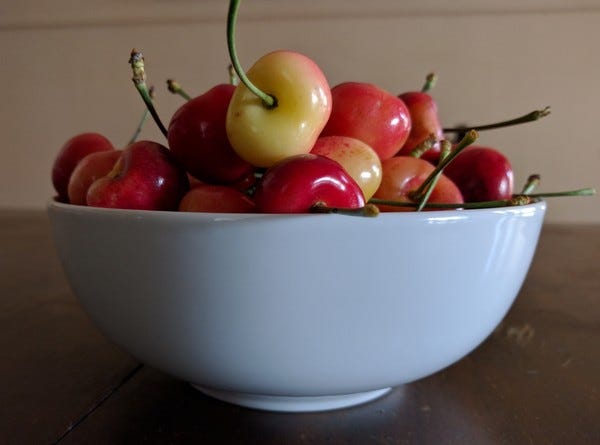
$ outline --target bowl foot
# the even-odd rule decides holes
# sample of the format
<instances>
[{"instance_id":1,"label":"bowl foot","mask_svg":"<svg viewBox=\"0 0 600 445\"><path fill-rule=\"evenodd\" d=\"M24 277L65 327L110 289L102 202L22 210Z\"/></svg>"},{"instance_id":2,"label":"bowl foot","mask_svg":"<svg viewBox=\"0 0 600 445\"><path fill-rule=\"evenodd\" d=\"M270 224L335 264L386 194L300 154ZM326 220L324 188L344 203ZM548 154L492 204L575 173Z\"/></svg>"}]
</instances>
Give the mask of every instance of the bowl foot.
<instances>
[{"instance_id":1,"label":"bowl foot","mask_svg":"<svg viewBox=\"0 0 600 445\"><path fill-rule=\"evenodd\" d=\"M193 384L191 385L203 393L216 399L244 407L268 411L285 412L311 412L332 410L350 407L372 401L384 395L389 392L392 388L386 388L364 392L340 395L322 396L279 396L252 394L217 390L203 387L198 385Z\"/></svg>"}]
</instances>

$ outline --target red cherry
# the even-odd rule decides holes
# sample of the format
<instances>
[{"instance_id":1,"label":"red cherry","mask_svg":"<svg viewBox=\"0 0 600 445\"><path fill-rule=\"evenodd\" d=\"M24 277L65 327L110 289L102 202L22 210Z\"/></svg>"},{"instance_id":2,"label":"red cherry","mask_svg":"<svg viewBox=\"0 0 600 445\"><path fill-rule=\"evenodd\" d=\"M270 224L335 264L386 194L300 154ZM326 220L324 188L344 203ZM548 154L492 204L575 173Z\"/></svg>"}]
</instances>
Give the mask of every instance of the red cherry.
<instances>
[{"instance_id":1,"label":"red cherry","mask_svg":"<svg viewBox=\"0 0 600 445\"><path fill-rule=\"evenodd\" d=\"M475 146L470 146L464 150L445 168L444 172L460 189L466 202L474 202L510 199L513 193L513 171L508 158L498 151L492 148Z\"/></svg>"},{"instance_id":2,"label":"red cherry","mask_svg":"<svg viewBox=\"0 0 600 445\"><path fill-rule=\"evenodd\" d=\"M254 197L258 211L265 213L307 213L316 203L321 203L329 207L352 209L363 207L365 203L363 193L358 185L342 167L339 163L323 156L310 154L292 156L280 161L267 170L259 183Z\"/></svg>"},{"instance_id":3,"label":"red cherry","mask_svg":"<svg viewBox=\"0 0 600 445\"><path fill-rule=\"evenodd\" d=\"M97 133L90 132L77 135L66 141L57 155L54 161L51 177L53 185L58 195L58 199L68 203L68 186L70 177L73 171L80 160L90 153L99 151L114 150L112 143L107 138L102 135Z\"/></svg>"},{"instance_id":4,"label":"red cherry","mask_svg":"<svg viewBox=\"0 0 600 445\"><path fill-rule=\"evenodd\" d=\"M387 159L395 155L404 144L410 132L411 124L409 110L401 99L372 84L356 82L346 82L332 88L332 111L329 119L321 134L323 136L346 136L359 139L374 149L381 159Z\"/></svg>"},{"instance_id":5,"label":"red cherry","mask_svg":"<svg viewBox=\"0 0 600 445\"><path fill-rule=\"evenodd\" d=\"M408 138L397 155L409 155L416 147L433 134L438 142L430 149L423 154L422 158L435 164L439 160L440 150L440 146L439 141L444 138L443 130L438 113L437 105L433 98L428 94L424 92L407 92L399 96L405 103L410 113L412 126Z\"/></svg>"},{"instance_id":6,"label":"red cherry","mask_svg":"<svg viewBox=\"0 0 600 445\"><path fill-rule=\"evenodd\" d=\"M233 213L249 213L254 211L254 202L245 194L231 187L221 185L203 184L197 184L186 193L179 204L179 211L196 212Z\"/></svg>"},{"instance_id":7,"label":"red cherry","mask_svg":"<svg viewBox=\"0 0 600 445\"><path fill-rule=\"evenodd\" d=\"M107 175L113 169L115 164L122 154L122 150L108 150L91 153L84 157L77 165L71 174L68 186L68 191L69 203L77 205L86 205L86 198L89 187L98 179Z\"/></svg>"},{"instance_id":8,"label":"red cherry","mask_svg":"<svg viewBox=\"0 0 600 445\"><path fill-rule=\"evenodd\" d=\"M147 141L139 141L130 145L125 149L112 170L108 175L95 181L88 190L87 197L87 204L91 206L127 209L158 210L176 210L182 197L189 190L189 184L186 172L180 167L169 150L165 147L155 142Z\"/></svg>"},{"instance_id":9,"label":"red cherry","mask_svg":"<svg viewBox=\"0 0 600 445\"><path fill-rule=\"evenodd\" d=\"M192 175L203 182L223 184L231 183L239 180L246 176L253 170L253 166L238 156L230 145L225 128L227 111L235 86L228 84L222 84L214 87L202 95L188 101L177 110L171 119L168 130L168 142L173 153L183 167Z\"/></svg>"},{"instance_id":10,"label":"red cherry","mask_svg":"<svg viewBox=\"0 0 600 445\"><path fill-rule=\"evenodd\" d=\"M382 182L374 197L380 199L405 202L414 202L411 198L410 193L418 188L431 173L434 169L432 164L422 159L406 156L398 156L382 161ZM449 178L442 174L439 179L428 200L428 203L463 203L464 201L459 189ZM415 210L411 207L402 207L382 205L378 205L382 211L410 211Z\"/></svg>"}]
</instances>

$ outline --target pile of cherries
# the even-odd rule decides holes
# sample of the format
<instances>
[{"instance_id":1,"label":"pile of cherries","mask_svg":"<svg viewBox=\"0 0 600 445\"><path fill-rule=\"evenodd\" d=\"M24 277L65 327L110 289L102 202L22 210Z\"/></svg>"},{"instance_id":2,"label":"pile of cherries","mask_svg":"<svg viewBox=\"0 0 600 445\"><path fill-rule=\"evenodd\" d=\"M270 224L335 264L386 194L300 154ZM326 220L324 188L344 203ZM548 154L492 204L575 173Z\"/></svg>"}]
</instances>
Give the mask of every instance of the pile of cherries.
<instances>
[{"instance_id":1,"label":"pile of cherries","mask_svg":"<svg viewBox=\"0 0 600 445\"><path fill-rule=\"evenodd\" d=\"M444 129L440 122L436 104L429 91L435 77L429 77L423 90L395 95L367 82L346 82L330 87L324 74L310 58L293 51L275 51L260 58L247 73L240 67L234 45L234 30L239 0L230 2L227 33L233 73L230 83L216 85L200 96L191 98L173 81L168 88L188 99L175 113L166 127L161 122L147 87L143 55L134 50L130 59L134 82L150 113L166 138L167 144L144 140L132 142L119 150L104 136L94 133L79 134L66 142L55 159L51 178L60 201L80 205L129 209L262 213L346 212L370 215L385 211L480 207L519 204L535 198L530 192L535 180L519 195L513 195L513 173L509 160L500 152L492 148L473 145L478 136L477 130L531 121L548 114L547 108L511 121L470 129ZM450 143L443 135L460 131L463 137Z\"/></svg>"}]
</instances>

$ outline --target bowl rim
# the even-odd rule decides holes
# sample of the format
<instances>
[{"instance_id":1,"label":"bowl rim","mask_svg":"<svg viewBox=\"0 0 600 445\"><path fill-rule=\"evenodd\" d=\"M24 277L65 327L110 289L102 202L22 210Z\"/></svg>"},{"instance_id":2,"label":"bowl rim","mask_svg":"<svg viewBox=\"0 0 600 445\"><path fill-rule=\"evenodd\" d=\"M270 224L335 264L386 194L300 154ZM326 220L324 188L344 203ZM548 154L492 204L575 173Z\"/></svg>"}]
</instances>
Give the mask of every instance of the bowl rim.
<instances>
[{"instance_id":1,"label":"bowl rim","mask_svg":"<svg viewBox=\"0 0 600 445\"><path fill-rule=\"evenodd\" d=\"M122 209L85 206L61 202L54 198L50 198L47 204L47 211L84 216L104 216L144 218L194 220L214 220L225 219L229 220L258 219L297 219L301 218L322 219L334 217L343 218L353 218L359 220L386 219L427 220L454 219L485 214L496 214L501 215L512 214L516 215L527 214L538 211L546 211L546 200L540 199L528 204L521 205L470 209L452 209L430 210L425 211L381 212L374 218L366 217L350 217L338 214L316 213L227 213L201 212L193 212L157 210Z\"/></svg>"}]
</instances>

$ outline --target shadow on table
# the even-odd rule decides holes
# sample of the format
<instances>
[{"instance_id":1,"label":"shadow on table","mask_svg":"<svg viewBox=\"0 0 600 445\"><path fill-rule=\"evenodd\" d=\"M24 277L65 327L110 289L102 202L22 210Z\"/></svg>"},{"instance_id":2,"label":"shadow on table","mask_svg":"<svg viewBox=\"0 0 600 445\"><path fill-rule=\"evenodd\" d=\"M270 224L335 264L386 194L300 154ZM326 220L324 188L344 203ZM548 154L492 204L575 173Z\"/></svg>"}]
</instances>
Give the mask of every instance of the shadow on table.
<instances>
[{"instance_id":1,"label":"shadow on table","mask_svg":"<svg viewBox=\"0 0 600 445\"><path fill-rule=\"evenodd\" d=\"M145 366L139 373L70 433L59 443L162 443L256 444L353 443L466 443L491 443L462 406L458 399L442 390L432 397L432 390L420 391L419 382L397 388L376 401L352 408L316 413L276 413L253 410L232 405L208 397L184 382L176 380Z\"/></svg>"}]
</instances>

